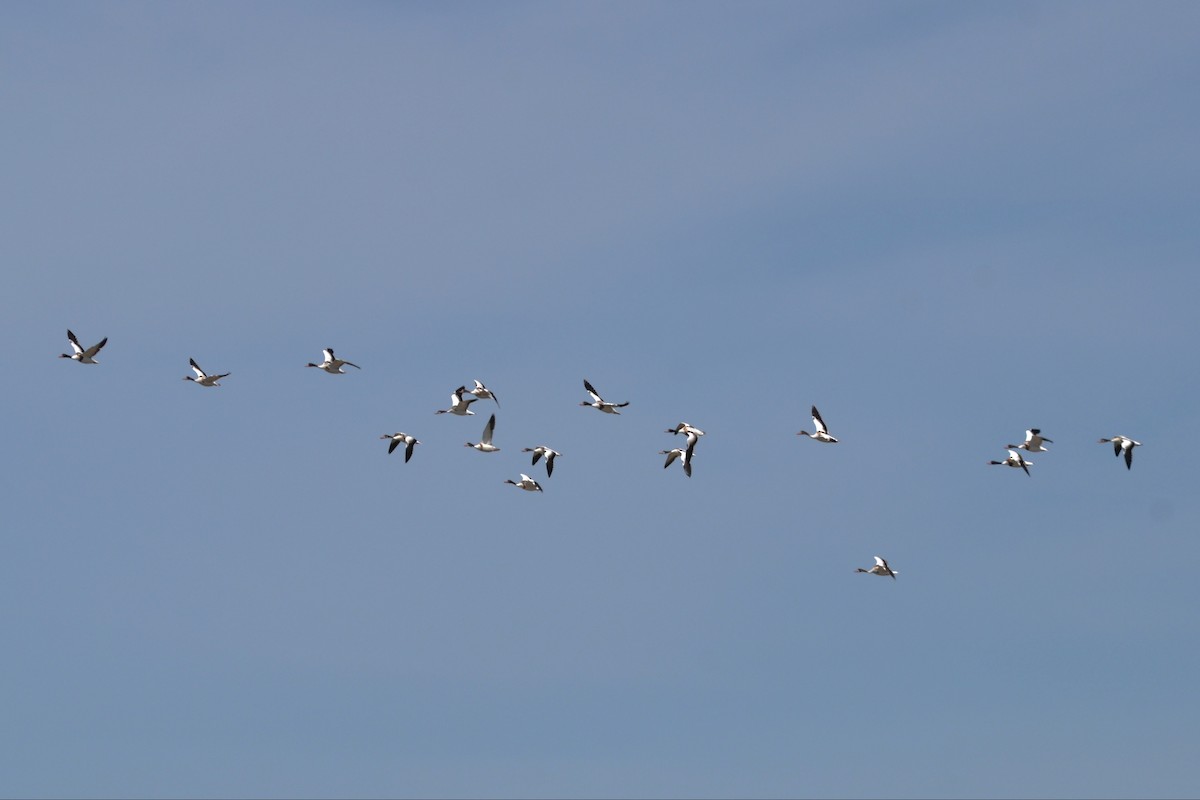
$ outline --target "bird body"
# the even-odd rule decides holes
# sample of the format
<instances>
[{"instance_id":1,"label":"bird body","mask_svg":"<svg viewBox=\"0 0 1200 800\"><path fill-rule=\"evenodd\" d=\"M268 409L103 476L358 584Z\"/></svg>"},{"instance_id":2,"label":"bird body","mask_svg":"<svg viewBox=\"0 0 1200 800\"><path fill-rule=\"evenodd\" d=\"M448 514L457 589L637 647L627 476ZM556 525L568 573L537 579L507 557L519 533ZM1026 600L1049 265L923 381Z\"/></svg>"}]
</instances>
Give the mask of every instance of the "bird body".
<instances>
[{"instance_id":1,"label":"bird body","mask_svg":"<svg viewBox=\"0 0 1200 800\"><path fill-rule=\"evenodd\" d=\"M996 467L1008 467L1024 469L1026 475L1030 474L1030 468L1034 463L1031 461L1026 461L1025 457L1015 450L1008 450L1008 457L1002 461L990 461L989 464L996 465Z\"/></svg>"},{"instance_id":2,"label":"bird body","mask_svg":"<svg viewBox=\"0 0 1200 800\"><path fill-rule=\"evenodd\" d=\"M551 476L554 465L554 460L560 453L544 445L540 445L534 448L523 448L521 452L529 452L533 454L531 464L535 465L544 456L547 475Z\"/></svg>"},{"instance_id":3,"label":"bird body","mask_svg":"<svg viewBox=\"0 0 1200 800\"><path fill-rule=\"evenodd\" d=\"M686 422L680 422L677 426L663 431L676 435L681 433L686 435L700 437L706 435L704 431L691 425Z\"/></svg>"},{"instance_id":4,"label":"bird body","mask_svg":"<svg viewBox=\"0 0 1200 800\"><path fill-rule=\"evenodd\" d=\"M625 407L629 405L628 401L620 403L613 403L605 401L596 391L586 378L583 382L586 390L592 398L592 402L581 402L579 406L589 406L597 409L605 413L618 415L621 413L617 409Z\"/></svg>"},{"instance_id":5,"label":"bird body","mask_svg":"<svg viewBox=\"0 0 1200 800\"><path fill-rule=\"evenodd\" d=\"M691 462L694 449L694 445L690 445L685 448L676 448L669 450L660 451L659 455L667 455L664 465L664 469L668 468L676 459L680 460L681 465L686 476L690 478L692 474L692 467Z\"/></svg>"},{"instance_id":6,"label":"bird body","mask_svg":"<svg viewBox=\"0 0 1200 800\"><path fill-rule=\"evenodd\" d=\"M807 436L815 440L826 443L837 443L839 440L830 435L826 426L818 411L817 407L813 404L811 411L815 431L811 433L803 430L797 433L797 435Z\"/></svg>"},{"instance_id":7,"label":"bird body","mask_svg":"<svg viewBox=\"0 0 1200 800\"><path fill-rule=\"evenodd\" d=\"M876 563L871 569L856 568L855 572L871 574L882 576L886 575L891 576L895 581L897 572L891 568L886 560L879 556L873 556Z\"/></svg>"},{"instance_id":8,"label":"bird body","mask_svg":"<svg viewBox=\"0 0 1200 800\"><path fill-rule=\"evenodd\" d=\"M316 368L320 369L330 374L345 374L345 372L341 367L345 365L361 369L358 365L335 357L334 352L332 348L325 348L323 351L324 360L321 364L311 363L306 364L307 367Z\"/></svg>"},{"instance_id":9,"label":"bird body","mask_svg":"<svg viewBox=\"0 0 1200 800\"><path fill-rule=\"evenodd\" d=\"M514 481L506 478L505 483L511 484L523 490L533 492L533 491L542 492L543 490L539 483L527 475L522 473L520 475L521 481Z\"/></svg>"},{"instance_id":10,"label":"bird body","mask_svg":"<svg viewBox=\"0 0 1200 800\"><path fill-rule=\"evenodd\" d=\"M1041 436L1041 429L1031 428L1026 431L1026 437L1024 442L1018 445L1009 444L1005 446L1010 449L1021 449L1030 452L1048 452L1048 448L1044 448L1043 443L1053 443L1053 440Z\"/></svg>"},{"instance_id":11,"label":"bird body","mask_svg":"<svg viewBox=\"0 0 1200 800\"><path fill-rule=\"evenodd\" d=\"M1128 470L1132 467L1133 448L1143 444L1123 435L1117 435L1110 439L1106 438L1099 439L1097 443L1109 443L1113 444L1114 454L1119 457L1124 452L1125 462Z\"/></svg>"},{"instance_id":12,"label":"bird body","mask_svg":"<svg viewBox=\"0 0 1200 800\"><path fill-rule=\"evenodd\" d=\"M496 452L501 449L492 444L492 440L495 426L495 414L492 414L483 431L480 442L476 443L467 442L465 446L472 447L481 452Z\"/></svg>"},{"instance_id":13,"label":"bird body","mask_svg":"<svg viewBox=\"0 0 1200 800\"><path fill-rule=\"evenodd\" d=\"M499 406L498 400L494 393L481 382L476 379L474 380L475 388L467 391L479 399L491 399Z\"/></svg>"},{"instance_id":14,"label":"bird body","mask_svg":"<svg viewBox=\"0 0 1200 800\"><path fill-rule=\"evenodd\" d=\"M992 465L1002 465L1014 468L1021 468L1028 475L1030 475L1028 468L1033 463L1027 460L1015 449L1009 449L1007 458L1002 461L988 461Z\"/></svg>"},{"instance_id":15,"label":"bird body","mask_svg":"<svg viewBox=\"0 0 1200 800\"><path fill-rule=\"evenodd\" d=\"M467 388L464 385L457 388L452 394L452 403L450 408L437 410L434 414L443 414L448 413L462 416L473 415L476 413L469 408L471 403L476 402L476 398L463 398Z\"/></svg>"},{"instance_id":16,"label":"bird body","mask_svg":"<svg viewBox=\"0 0 1200 800\"><path fill-rule=\"evenodd\" d=\"M96 344L84 349L80 344L75 334L68 328L67 336L73 352L69 354L65 353L60 354L59 358L67 358L85 364L95 364L100 363L94 359L98 353L106 344L108 340L106 337Z\"/></svg>"},{"instance_id":17,"label":"bird body","mask_svg":"<svg viewBox=\"0 0 1200 800\"><path fill-rule=\"evenodd\" d=\"M201 369L194 359L189 358L189 363L192 369L196 373L196 377L186 376L182 380L192 381L202 386L209 387L221 385L217 382L231 374L232 373L216 374L208 374Z\"/></svg>"},{"instance_id":18,"label":"bird body","mask_svg":"<svg viewBox=\"0 0 1200 800\"><path fill-rule=\"evenodd\" d=\"M402 432L398 432L393 434L385 434L379 438L391 440L389 445L388 452L390 454L402 443L406 444L405 455L405 459L406 464L411 458L416 444L422 443L411 435Z\"/></svg>"}]
</instances>

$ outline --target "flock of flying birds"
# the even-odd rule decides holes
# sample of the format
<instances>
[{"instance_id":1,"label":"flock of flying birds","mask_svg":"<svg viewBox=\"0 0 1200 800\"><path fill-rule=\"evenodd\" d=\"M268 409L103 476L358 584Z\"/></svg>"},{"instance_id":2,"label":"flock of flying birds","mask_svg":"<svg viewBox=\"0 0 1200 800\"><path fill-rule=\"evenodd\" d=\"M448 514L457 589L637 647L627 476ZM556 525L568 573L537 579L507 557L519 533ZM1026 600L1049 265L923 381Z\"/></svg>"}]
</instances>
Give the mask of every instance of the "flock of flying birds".
<instances>
[{"instance_id":1,"label":"flock of flying birds","mask_svg":"<svg viewBox=\"0 0 1200 800\"><path fill-rule=\"evenodd\" d=\"M684 446L660 451L665 457L664 470L678 459L686 476L691 477L694 450L705 431L684 422L663 432L685 436ZM1026 460L1021 452L1050 452L1043 445L1054 441L1043 436L1037 427L1026 430L1025 442L1017 445L1007 443L1008 455L1003 461L990 460L989 464L1020 468L1028 475L1033 462ZM436 410L435 414L474 415L471 404L482 399L491 399L499 408L499 402L494 392L477 379L470 390L465 384L453 390L450 408ZM107 343L107 337L87 348L81 346L75 334L68 328L67 336L73 352L59 355L83 364L97 364L96 356ZM584 378L583 385L592 400L579 403L608 414L620 415L619 409L629 405L628 401L617 403L605 401L588 380ZM345 374L344 365L361 369L357 364L336 357L332 348L324 348L322 363L307 363L306 367L320 369L331 374ZM1122 435L1098 439L1099 443L1111 443L1117 457L1123 454L1127 469L1131 469L1134 448L1142 443ZM811 409L814 432L800 431L796 434L824 443L836 444L839 440L831 435L815 404ZM394 452L401 444L405 444L405 463L411 459L416 445L421 443L416 437L404 432L381 435L381 439L389 440L388 453ZM207 373L190 357L189 364L195 375L182 378L205 387L220 386L219 381L232 373ZM486 453L500 451L493 443L496 416L493 412L484 428L479 442L468 442L464 445ZM547 477L552 475L555 458L561 454L544 444L531 448L523 448L522 452L532 453L532 466L544 459ZM869 569L857 568L856 572L896 578L897 570L892 569L885 558L874 556L875 565ZM521 472L519 481L506 478L505 482L528 492L543 492L540 482Z\"/></svg>"}]
</instances>

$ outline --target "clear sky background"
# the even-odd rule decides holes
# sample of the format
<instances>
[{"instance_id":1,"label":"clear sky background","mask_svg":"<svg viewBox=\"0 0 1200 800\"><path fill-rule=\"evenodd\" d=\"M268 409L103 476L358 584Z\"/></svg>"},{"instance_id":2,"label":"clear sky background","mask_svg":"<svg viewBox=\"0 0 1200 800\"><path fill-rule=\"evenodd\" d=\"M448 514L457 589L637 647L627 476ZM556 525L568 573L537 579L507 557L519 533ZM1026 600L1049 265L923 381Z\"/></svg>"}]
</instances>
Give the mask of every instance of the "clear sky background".
<instances>
[{"instance_id":1,"label":"clear sky background","mask_svg":"<svg viewBox=\"0 0 1200 800\"><path fill-rule=\"evenodd\" d=\"M0 587L0 791L9 796L1196 796L1200 727L1195 439L1200 238L1200 5L1075 3L437 3L111 3L0 5L0 203L5 436ZM473 377L498 392L496 455L468 451L487 417L434 416ZM1032 425L1055 441L1025 474L986 465ZM680 419L706 429L690 480L660 457ZM60 360L68 326L87 344L110 337L97 367ZM583 377L628 408L618 418L580 407ZM327 345L363 368L338 377L303 368ZM1096 440L1117 433L1142 440L1130 471ZM184 383L188 358L231 376L219 390ZM815 402L841 445L798 438ZM563 453L550 479L519 450L545 442ZM422 439L410 464L377 437L400 429ZM878 553L901 573L897 581L854 573ZM524 470L546 489L529 495L503 483Z\"/></svg>"}]
</instances>

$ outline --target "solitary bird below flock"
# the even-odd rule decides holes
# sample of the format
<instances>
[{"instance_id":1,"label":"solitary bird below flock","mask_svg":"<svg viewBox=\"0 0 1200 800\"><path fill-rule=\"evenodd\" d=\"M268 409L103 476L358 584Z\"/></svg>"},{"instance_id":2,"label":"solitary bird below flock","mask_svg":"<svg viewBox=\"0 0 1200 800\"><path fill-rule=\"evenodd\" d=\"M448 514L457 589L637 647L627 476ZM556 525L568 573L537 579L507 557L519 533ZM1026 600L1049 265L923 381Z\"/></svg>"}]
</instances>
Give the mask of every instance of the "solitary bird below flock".
<instances>
[{"instance_id":1,"label":"solitary bird below flock","mask_svg":"<svg viewBox=\"0 0 1200 800\"><path fill-rule=\"evenodd\" d=\"M506 478L505 483L514 485L518 488L528 491L533 491L542 492L543 490L539 483L527 475L522 473L520 475L521 481L514 481Z\"/></svg>"},{"instance_id":2,"label":"solitary bird below flock","mask_svg":"<svg viewBox=\"0 0 1200 800\"><path fill-rule=\"evenodd\" d=\"M988 461L992 465L1002 465L1014 468L1021 468L1028 475L1030 475L1028 468L1033 462L1027 461L1016 449L1009 449L1007 458L1002 461Z\"/></svg>"},{"instance_id":3,"label":"solitary bird below flock","mask_svg":"<svg viewBox=\"0 0 1200 800\"><path fill-rule=\"evenodd\" d=\"M411 435L402 432L398 432L393 434L386 434L379 437L382 439L391 439L387 453L391 454L402 442L406 445L405 454L405 462L407 463L411 458L416 444L422 443Z\"/></svg>"},{"instance_id":4,"label":"solitary bird below flock","mask_svg":"<svg viewBox=\"0 0 1200 800\"><path fill-rule=\"evenodd\" d=\"M495 414L492 414L483 431L480 442L476 443L467 442L465 446L472 447L482 452L496 452L501 449L492 444L492 440L495 426Z\"/></svg>"},{"instance_id":5,"label":"solitary bird below flock","mask_svg":"<svg viewBox=\"0 0 1200 800\"><path fill-rule=\"evenodd\" d=\"M358 365L335 357L334 352L332 348L325 348L323 351L324 360L321 364L311 363L306 364L307 367L317 368L325 371L331 374L345 374L345 371L341 369L342 365L355 367L357 369L362 369Z\"/></svg>"},{"instance_id":6,"label":"solitary bird below flock","mask_svg":"<svg viewBox=\"0 0 1200 800\"><path fill-rule=\"evenodd\" d=\"M864 573L877 575L881 576L888 575L895 579L897 572L890 567L885 559L879 556L873 556L876 563L871 569L856 568L856 573Z\"/></svg>"},{"instance_id":7,"label":"solitary bird below flock","mask_svg":"<svg viewBox=\"0 0 1200 800\"><path fill-rule=\"evenodd\" d=\"M212 375L205 373L193 359L189 358L189 363L192 369L196 373L196 377L188 376L184 376L183 380L192 381L200 385L208 387L219 386L219 381L232 373L216 374Z\"/></svg>"},{"instance_id":8,"label":"solitary bird below flock","mask_svg":"<svg viewBox=\"0 0 1200 800\"><path fill-rule=\"evenodd\" d=\"M614 403L604 401L587 379L584 379L583 383L586 390L593 398L593 402L581 402L579 406L589 406L597 409L605 413L614 414L619 414L618 408L622 408L628 406L630 402Z\"/></svg>"},{"instance_id":9,"label":"solitary bird below flock","mask_svg":"<svg viewBox=\"0 0 1200 800\"><path fill-rule=\"evenodd\" d=\"M1123 451L1127 469L1131 469L1133 453L1133 448L1137 446L1141 446L1141 443L1125 436L1119 435L1110 439L1106 438L1099 439L1097 443L1112 443L1115 455L1120 456Z\"/></svg>"},{"instance_id":10,"label":"solitary bird below flock","mask_svg":"<svg viewBox=\"0 0 1200 800\"><path fill-rule=\"evenodd\" d=\"M554 460L560 453L544 445L540 445L534 448L523 448L521 452L529 452L533 454L531 464L536 465L541 458L544 456L547 475L551 476L554 465Z\"/></svg>"},{"instance_id":11,"label":"solitary bird below flock","mask_svg":"<svg viewBox=\"0 0 1200 800\"><path fill-rule=\"evenodd\" d=\"M811 434L803 430L796 435L807 436L821 442L828 443L836 443L839 441L828 433L828 429L820 415L815 405L813 405L811 411L813 422L815 429Z\"/></svg>"},{"instance_id":12,"label":"solitary bird below flock","mask_svg":"<svg viewBox=\"0 0 1200 800\"><path fill-rule=\"evenodd\" d=\"M106 344L108 339L106 337L96 344L85 349L80 345L76 336L69 328L67 334L68 339L73 351L71 354L65 353L60 354L59 358L68 358L84 364L94 364L99 363L94 359L98 353Z\"/></svg>"}]
</instances>

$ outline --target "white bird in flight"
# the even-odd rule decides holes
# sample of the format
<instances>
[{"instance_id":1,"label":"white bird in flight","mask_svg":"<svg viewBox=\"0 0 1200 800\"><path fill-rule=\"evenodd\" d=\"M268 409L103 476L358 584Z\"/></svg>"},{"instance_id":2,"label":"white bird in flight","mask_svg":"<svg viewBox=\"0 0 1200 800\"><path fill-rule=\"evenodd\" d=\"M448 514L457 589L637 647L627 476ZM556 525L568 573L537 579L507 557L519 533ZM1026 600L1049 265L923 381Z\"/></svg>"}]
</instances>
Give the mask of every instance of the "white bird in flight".
<instances>
[{"instance_id":1,"label":"white bird in flight","mask_svg":"<svg viewBox=\"0 0 1200 800\"><path fill-rule=\"evenodd\" d=\"M334 352L332 348L325 348L323 350L324 362L319 364L313 363L306 364L307 367L316 368L320 369L330 374L345 374L345 370L341 369L342 365L355 367L357 369L362 369L357 364L341 359L335 357Z\"/></svg>"},{"instance_id":2,"label":"white bird in flight","mask_svg":"<svg viewBox=\"0 0 1200 800\"><path fill-rule=\"evenodd\" d=\"M628 401L620 403L613 403L605 401L596 391L587 379L583 381L586 391L593 397L593 402L581 402L579 406L589 406L597 409L605 413L618 415L621 413L616 409L625 407L629 405Z\"/></svg>"},{"instance_id":3,"label":"white bird in flight","mask_svg":"<svg viewBox=\"0 0 1200 800\"><path fill-rule=\"evenodd\" d=\"M452 394L452 403L450 408L437 410L434 414L442 414L449 413L461 416L473 415L476 413L469 408L470 404L476 402L477 398L464 398L464 394L466 390L465 385L457 388Z\"/></svg>"},{"instance_id":4,"label":"white bird in flight","mask_svg":"<svg viewBox=\"0 0 1200 800\"><path fill-rule=\"evenodd\" d=\"M988 464L995 465L1002 465L1014 468L1021 468L1027 475L1031 475L1027 467L1034 463L1027 460L1015 449L1009 449L1007 458L1002 461L991 460Z\"/></svg>"},{"instance_id":5,"label":"white bird in flight","mask_svg":"<svg viewBox=\"0 0 1200 800\"><path fill-rule=\"evenodd\" d=\"M520 473L521 481L514 481L506 478L505 483L513 485L526 491L532 491L542 492L543 490L539 483L524 473Z\"/></svg>"},{"instance_id":6,"label":"white bird in flight","mask_svg":"<svg viewBox=\"0 0 1200 800\"><path fill-rule=\"evenodd\" d=\"M406 463L411 459L415 445L422 443L411 435L402 432L398 432L393 434L386 434L379 437L382 439L391 439L387 453L391 454L402 442L406 445L405 454L405 461Z\"/></svg>"},{"instance_id":7,"label":"white bird in flight","mask_svg":"<svg viewBox=\"0 0 1200 800\"><path fill-rule=\"evenodd\" d=\"M521 452L528 452L533 453L531 464L536 465L541 458L544 456L547 475L551 476L554 465L554 460L560 453L544 445L540 445L534 448L523 448Z\"/></svg>"},{"instance_id":8,"label":"white bird in flight","mask_svg":"<svg viewBox=\"0 0 1200 800\"><path fill-rule=\"evenodd\" d=\"M815 431L811 433L803 430L797 433L797 435L807 436L815 440L826 443L837 443L838 440L829 434L828 430L815 405L812 405L811 412Z\"/></svg>"},{"instance_id":9,"label":"white bird in flight","mask_svg":"<svg viewBox=\"0 0 1200 800\"><path fill-rule=\"evenodd\" d=\"M95 364L100 363L94 359L98 353L106 344L108 340L106 337L96 344L85 349L80 344L75 334L68 328L67 333L68 339L73 351L71 354L64 353L60 354L59 358L68 358L84 364Z\"/></svg>"},{"instance_id":10,"label":"white bird in flight","mask_svg":"<svg viewBox=\"0 0 1200 800\"><path fill-rule=\"evenodd\" d=\"M882 576L886 575L890 576L895 580L897 572L890 567L885 559L879 556L873 556L876 563L871 569L856 568L855 572L871 574Z\"/></svg>"},{"instance_id":11,"label":"white bird in flight","mask_svg":"<svg viewBox=\"0 0 1200 800\"><path fill-rule=\"evenodd\" d=\"M492 414L483 431L480 442L476 443L467 442L465 446L472 447L481 452L496 452L501 449L492 444L492 440L495 426L495 414Z\"/></svg>"},{"instance_id":12,"label":"white bird in flight","mask_svg":"<svg viewBox=\"0 0 1200 800\"><path fill-rule=\"evenodd\" d=\"M1110 439L1106 438L1099 439L1097 443L1112 443L1115 455L1119 456L1124 452L1125 462L1128 470L1132 468L1133 448L1137 446L1141 446L1141 443L1123 435L1117 435Z\"/></svg>"},{"instance_id":13,"label":"white bird in flight","mask_svg":"<svg viewBox=\"0 0 1200 800\"><path fill-rule=\"evenodd\" d=\"M200 385L208 387L219 386L219 381L232 373L216 374L210 375L201 369L194 359L189 358L189 363L192 369L196 373L196 377L186 376L182 380L192 381Z\"/></svg>"}]
</instances>

